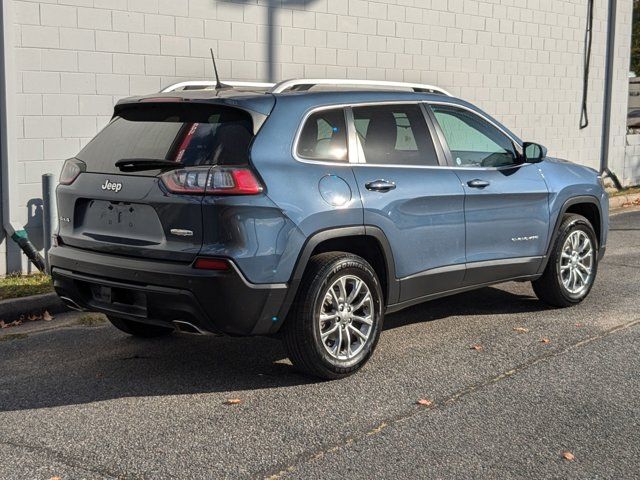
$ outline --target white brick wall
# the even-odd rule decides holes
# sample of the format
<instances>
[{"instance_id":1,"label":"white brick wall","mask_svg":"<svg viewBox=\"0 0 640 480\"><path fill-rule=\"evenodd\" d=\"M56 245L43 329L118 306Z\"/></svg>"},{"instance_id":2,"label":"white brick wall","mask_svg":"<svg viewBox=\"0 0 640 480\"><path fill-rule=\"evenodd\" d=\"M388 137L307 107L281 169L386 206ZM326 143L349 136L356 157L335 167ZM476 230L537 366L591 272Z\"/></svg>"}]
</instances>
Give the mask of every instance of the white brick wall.
<instances>
[{"instance_id":1,"label":"white brick wall","mask_svg":"<svg viewBox=\"0 0 640 480\"><path fill-rule=\"evenodd\" d=\"M280 0L281 7L274 11L275 73L277 79L306 76L363 78L431 82L475 103L503 121L523 138L543 142L553 154L596 167L599 160L607 2L596 2L592 67L589 102L591 125L583 131L578 130L582 77L582 61L586 0ZM3 0L13 2L17 110L17 176L21 198L14 206L16 220L27 222L30 195L39 196L39 174L48 171L57 174L64 159L73 155L108 121L112 106L122 96L153 92L177 80L211 77L210 46L218 53L220 74L226 79L267 80L268 1L264 0ZM638 178L637 161L632 168L624 165L627 82L632 0L619 0L613 134L611 161L612 169L629 180Z\"/></svg>"}]
</instances>

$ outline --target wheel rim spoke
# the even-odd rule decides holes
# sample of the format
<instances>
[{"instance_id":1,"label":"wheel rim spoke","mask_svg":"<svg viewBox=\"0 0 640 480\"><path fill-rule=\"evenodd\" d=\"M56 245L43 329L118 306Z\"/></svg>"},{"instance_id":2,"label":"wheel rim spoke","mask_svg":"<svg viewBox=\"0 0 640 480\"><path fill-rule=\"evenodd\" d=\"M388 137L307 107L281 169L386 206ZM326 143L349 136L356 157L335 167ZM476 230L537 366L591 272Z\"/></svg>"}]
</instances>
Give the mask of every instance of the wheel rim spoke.
<instances>
[{"instance_id":1,"label":"wheel rim spoke","mask_svg":"<svg viewBox=\"0 0 640 480\"><path fill-rule=\"evenodd\" d=\"M335 355L338 356L340 355L342 344L343 339L342 330L343 329L339 328L337 330L338 333L335 345Z\"/></svg>"},{"instance_id":2,"label":"wheel rim spoke","mask_svg":"<svg viewBox=\"0 0 640 480\"><path fill-rule=\"evenodd\" d=\"M346 291L346 279L345 277L341 277L339 282L338 285L340 294L339 296L343 301L346 300L347 296Z\"/></svg>"},{"instance_id":3,"label":"wheel rim spoke","mask_svg":"<svg viewBox=\"0 0 640 480\"><path fill-rule=\"evenodd\" d=\"M358 329L353 326L354 325L349 325L348 329L352 331L362 342L366 341L368 337L364 334Z\"/></svg>"},{"instance_id":4,"label":"wheel rim spoke","mask_svg":"<svg viewBox=\"0 0 640 480\"><path fill-rule=\"evenodd\" d=\"M346 302L350 304L354 301L361 289L363 282L360 280L356 280L355 284L351 292L347 298Z\"/></svg>"},{"instance_id":5,"label":"wheel rim spoke","mask_svg":"<svg viewBox=\"0 0 640 480\"><path fill-rule=\"evenodd\" d=\"M365 316L366 317L360 316L356 316L355 314L352 318L354 319L352 320L368 325L372 325L372 322L371 315Z\"/></svg>"},{"instance_id":6,"label":"wheel rim spoke","mask_svg":"<svg viewBox=\"0 0 640 480\"><path fill-rule=\"evenodd\" d=\"M320 315L320 321L323 322L330 321L336 319L337 315L335 313L329 314L324 314L324 313Z\"/></svg>"},{"instance_id":7,"label":"wheel rim spoke","mask_svg":"<svg viewBox=\"0 0 640 480\"><path fill-rule=\"evenodd\" d=\"M351 358L352 354L351 345L351 337L349 329L345 329L344 331L346 339L346 354L347 358Z\"/></svg>"},{"instance_id":8,"label":"wheel rim spoke","mask_svg":"<svg viewBox=\"0 0 640 480\"><path fill-rule=\"evenodd\" d=\"M321 333L321 338L324 340L330 335L335 332L339 328L339 324L336 323L335 325L328 330L324 332Z\"/></svg>"},{"instance_id":9,"label":"wheel rim spoke","mask_svg":"<svg viewBox=\"0 0 640 480\"><path fill-rule=\"evenodd\" d=\"M362 308L366 302L370 302L371 299L369 291L364 296L357 304L352 307L354 312L356 312Z\"/></svg>"}]
</instances>

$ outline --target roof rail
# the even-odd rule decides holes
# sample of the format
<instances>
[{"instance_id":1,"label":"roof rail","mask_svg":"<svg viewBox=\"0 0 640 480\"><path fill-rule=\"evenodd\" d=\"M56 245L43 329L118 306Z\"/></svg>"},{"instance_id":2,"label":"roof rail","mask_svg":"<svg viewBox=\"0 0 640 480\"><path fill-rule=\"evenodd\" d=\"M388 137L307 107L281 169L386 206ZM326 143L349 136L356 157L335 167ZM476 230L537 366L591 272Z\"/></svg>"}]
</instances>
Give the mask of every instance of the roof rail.
<instances>
[{"instance_id":1,"label":"roof rail","mask_svg":"<svg viewBox=\"0 0 640 480\"><path fill-rule=\"evenodd\" d=\"M217 85L215 81L183 81L169 86L160 91L164 93L180 90L195 90L213 88ZM227 81L222 83L227 86L241 88L252 88L268 90L274 87L275 83L254 82L232 81Z\"/></svg>"},{"instance_id":2,"label":"roof rail","mask_svg":"<svg viewBox=\"0 0 640 480\"><path fill-rule=\"evenodd\" d=\"M448 96L453 96L444 89L432 85L413 83L389 81L365 80L339 79L293 79L283 81L277 84L271 89L271 93L281 93L287 91L305 91L315 86L320 85L345 86L356 86L387 87L391 89L399 89L403 88L413 90L414 92L442 94Z\"/></svg>"}]
</instances>

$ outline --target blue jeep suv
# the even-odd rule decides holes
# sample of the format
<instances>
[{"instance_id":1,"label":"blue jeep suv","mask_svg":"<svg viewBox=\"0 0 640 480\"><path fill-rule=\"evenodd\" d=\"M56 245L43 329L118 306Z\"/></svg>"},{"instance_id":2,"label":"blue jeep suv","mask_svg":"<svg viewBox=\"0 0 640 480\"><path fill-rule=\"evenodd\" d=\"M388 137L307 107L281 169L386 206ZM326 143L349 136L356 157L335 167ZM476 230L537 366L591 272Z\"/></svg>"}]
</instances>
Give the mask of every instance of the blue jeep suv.
<instances>
[{"instance_id":1,"label":"blue jeep suv","mask_svg":"<svg viewBox=\"0 0 640 480\"><path fill-rule=\"evenodd\" d=\"M175 330L234 335L279 335L297 369L322 378L338 378L356 371L370 358L380 335L384 315L435 298L506 281L531 281L536 295L550 306L565 307L582 302L592 287L607 240L608 200L596 170L548 157L543 146L522 141L488 114L436 87L426 85L328 80L291 80L276 85L181 83L154 95L129 98L117 103L111 122L73 158L65 162L57 191L60 226L50 256L55 290L73 308L103 312L116 327L131 335L146 337L168 335Z\"/></svg>"}]
</instances>

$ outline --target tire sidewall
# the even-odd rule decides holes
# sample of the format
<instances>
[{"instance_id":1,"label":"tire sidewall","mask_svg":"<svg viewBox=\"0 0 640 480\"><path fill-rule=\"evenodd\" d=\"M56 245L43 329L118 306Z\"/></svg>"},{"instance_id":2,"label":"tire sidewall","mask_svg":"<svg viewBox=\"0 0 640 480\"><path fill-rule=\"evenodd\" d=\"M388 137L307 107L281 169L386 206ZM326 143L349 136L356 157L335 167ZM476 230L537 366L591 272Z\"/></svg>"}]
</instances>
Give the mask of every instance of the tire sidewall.
<instances>
[{"instance_id":1,"label":"tire sidewall","mask_svg":"<svg viewBox=\"0 0 640 480\"><path fill-rule=\"evenodd\" d=\"M567 302L574 303L578 303L587 297L594 284L597 273L598 263L598 250L599 248L597 238L592 226L586 219L580 218L574 218L565 224L564 223L557 241L554 254L554 276L558 289L562 296ZM562 250L567 237L577 230L584 232L590 239L594 253L592 272L591 279L587 288L578 294L573 294L566 289L562 280L560 269L560 265Z\"/></svg>"},{"instance_id":2,"label":"tire sidewall","mask_svg":"<svg viewBox=\"0 0 640 480\"><path fill-rule=\"evenodd\" d=\"M348 372L357 369L365 363L373 352L378 341L383 323L383 306L381 289L375 273L365 261L348 257L336 260L312 286L310 292L307 326L307 330L313 340L314 353L324 367L334 372L338 372L343 369ZM366 345L356 356L348 360L339 360L332 357L323 346L320 336L320 328L317 316L328 286L340 277L346 275L355 276L364 281L373 297L375 311L373 317L372 332Z\"/></svg>"}]
</instances>

